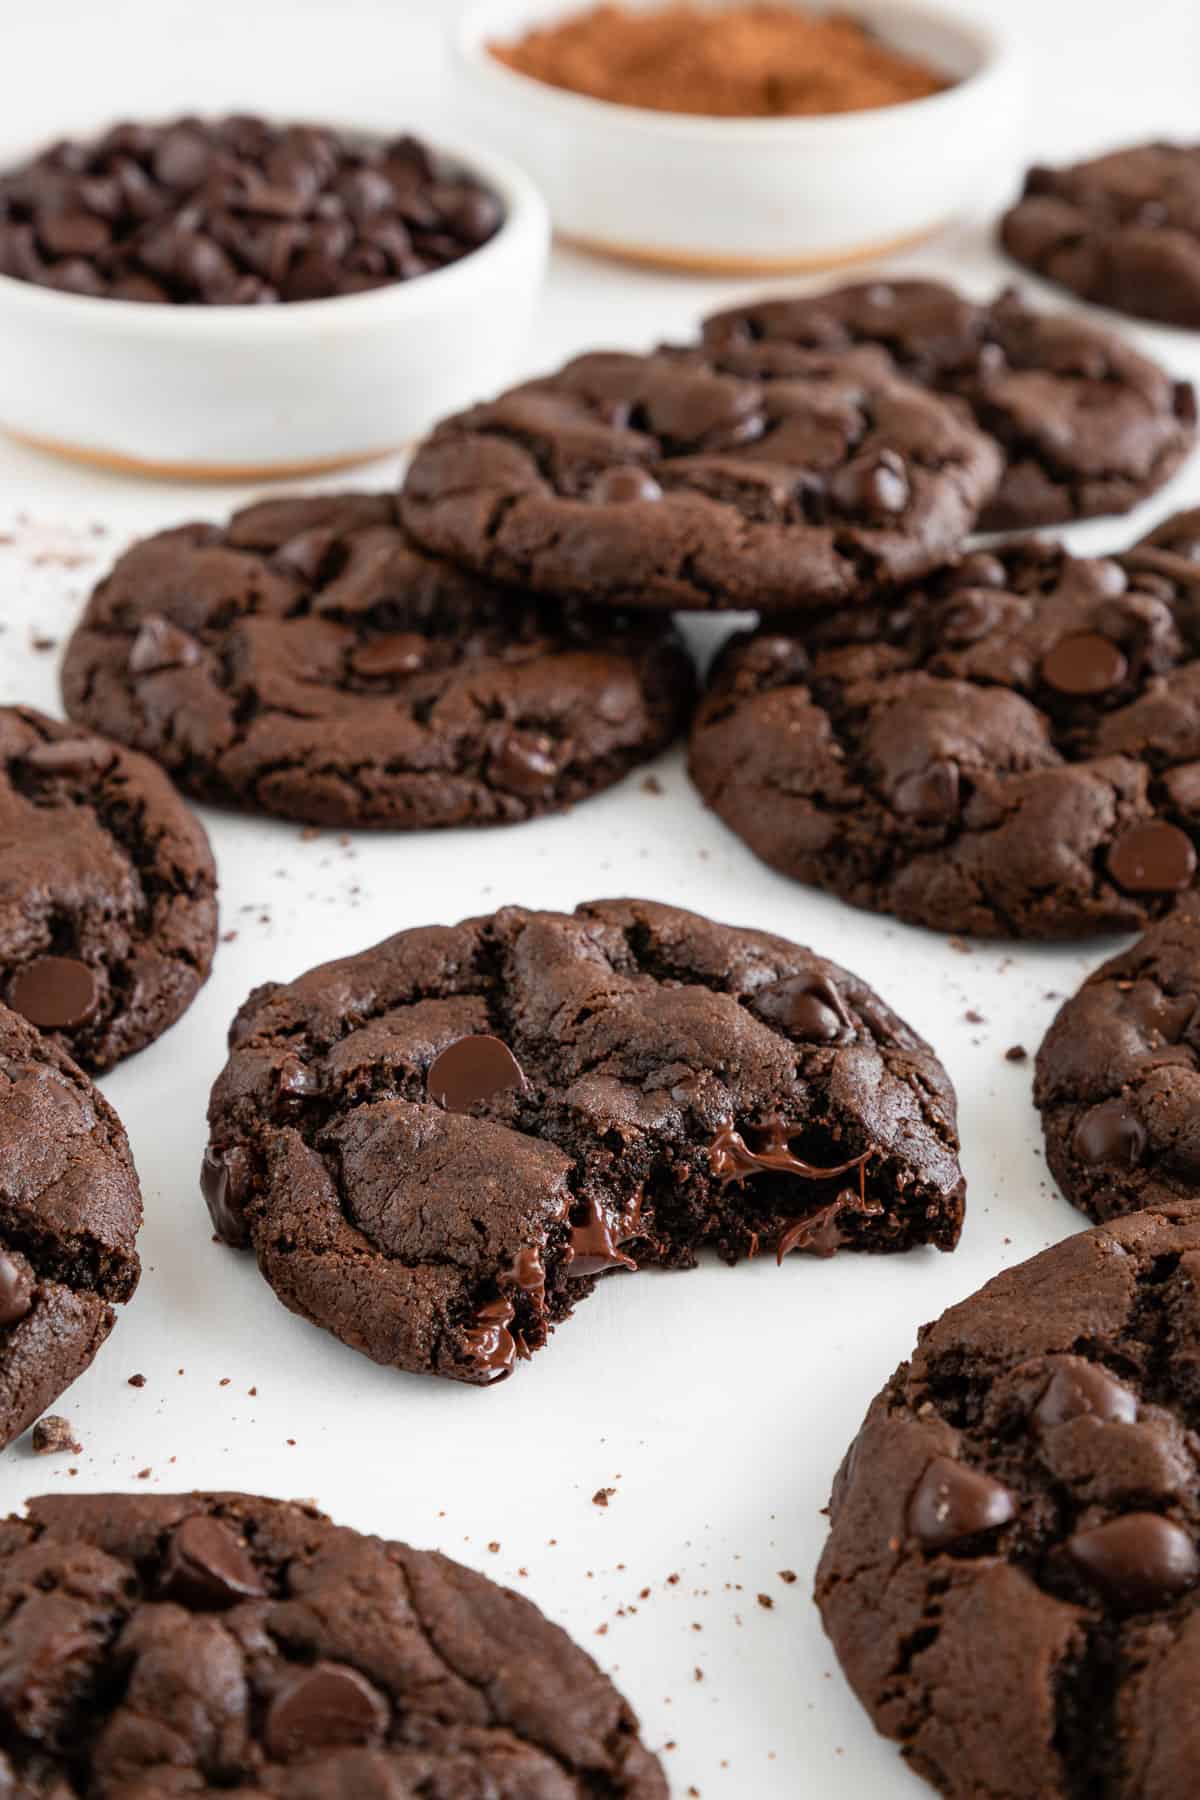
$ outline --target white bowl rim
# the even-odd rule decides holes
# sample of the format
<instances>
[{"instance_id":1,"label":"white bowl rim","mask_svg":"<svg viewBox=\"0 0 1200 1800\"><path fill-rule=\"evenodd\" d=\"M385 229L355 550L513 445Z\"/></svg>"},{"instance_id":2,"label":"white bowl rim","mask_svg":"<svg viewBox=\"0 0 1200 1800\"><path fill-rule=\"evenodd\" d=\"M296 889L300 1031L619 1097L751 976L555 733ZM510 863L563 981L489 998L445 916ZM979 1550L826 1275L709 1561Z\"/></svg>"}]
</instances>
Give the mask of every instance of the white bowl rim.
<instances>
[{"instance_id":1,"label":"white bowl rim","mask_svg":"<svg viewBox=\"0 0 1200 1800\"><path fill-rule=\"evenodd\" d=\"M905 15L954 31L979 57L979 67L940 92L918 99L844 113L763 119L666 112L608 101L558 88L511 68L489 53L486 38L489 17L498 10L496 0L471 0L451 27L452 42L460 64L514 101L550 107L580 124L586 119L661 136L688 137L726 143L738 137L753 142L810 137L815 141L862 132L876 124L893 124L901 117L927 116L963 100L999 74L1013 58L1015 47L1011 36L989 21L942 6L904 0L870 0L872 16Z\"/></svg>"},{"instance_id":2,"label":"white bowl rim","mask_svg":"<svg viewBox=\"0 0 1200 1800\"><path fill-rule=\"evenodd\" d=\"M381 314L416 315L424 310L424 300L450 299L452 290L487 274L493 263L509 251L517 234L532 232L549 243L550 217L541 191L516 163L496 151L421 134L431 150L459 164L494 190L505 206L505 218L494 237L456 262L413 278L359 293L262 306L204 303L168 305L116 300L103 296L75 294L0 273L0 305L49 310L65 324L73 316L82 327L106 329L117 335L187 336L296 335L314 329L355 330L376 321ZM333 129L363 130L337 121Z\"/></svg>"}]
</instances>

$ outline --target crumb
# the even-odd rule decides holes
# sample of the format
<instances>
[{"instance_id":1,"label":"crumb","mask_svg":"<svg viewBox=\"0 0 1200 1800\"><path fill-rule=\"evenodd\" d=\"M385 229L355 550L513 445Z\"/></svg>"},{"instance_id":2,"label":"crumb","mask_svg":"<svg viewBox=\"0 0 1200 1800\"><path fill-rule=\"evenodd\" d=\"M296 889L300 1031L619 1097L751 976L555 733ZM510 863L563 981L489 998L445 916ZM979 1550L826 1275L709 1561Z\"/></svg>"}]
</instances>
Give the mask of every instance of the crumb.
<instances>
[{"instance_id":1,"label":"crumb","mask_svg":"<svg viewBox=\"0 0 1200 1800\"><path fill-rule=\"evenodd\" d=\"M220 1378L218 1385L223 1388L229 1386L231 1383L231 1378Z\"/></svg>"},{"instance_id":2,"label":"crumb","mask_svg":"<svg viewBox=\"0 0 1200 1800\"><path fill-rule=\"evenodd\" d=\"M252 1386L247 1391L249 1397L257 1397L258 1391L257 1386Z\"/></svg>"},{"instance_id":3,"label":"crumb","mask_svg":"<svg viewBox=\"0 0 1200 1800\"><path fill-rule=\"evenodd\" d=\"M608 1629L608 1624L606 1623L596 1628L596 1635L603 1636L607 1635Z\"/></svg>"},{"instance_id":4,"label":"crumb","mask_svg":"<svg viewBox=\"0 0 1200 1800\"><path fill-rule=\"evenodd\" d=\"M795 1571L789 1569L779 1570L779 1577L785 1584L790 1585L794 1584L797 1580L797 1575Z\"/></svg>"},{"instance_id":5,"label":"crumb","mask_svg":"<svg viewBox=\"0 0 1200 1800\"><path fill-rule=\"evenodd\" d=\"M617 1490L611 1487L601 1487L592 1497L593 1504L597 1506L607 1508L609 1504L610 1497L615 1494Z\"/></svg>"},{"instance_id":6,"label":"crumb","mask_svg":"<svg viewBox=\"0 0 1200 1800\"><path fill-rule=\"evenodd\" d=\"M231 943L237 940L238 934L237 929L230 929L221 934L221 941L225 943Z\"/></svg>"},{"instance_id":7,"label":"crumb","mask_svg":"<svg viewBox=\"0 0 1200 1800\"><path fill-rule=\"evenodd\" d=\"M137 1472L137 1480L148 1480L152 1474L152 1470L149 1466Z\"/></svg>"},{"instance_id":8,"label":"crumb","mask_svg":"<svg viewBox=\"0 0 1200 1800\"><path fill-rule=\"evenodd\" d=\"M490 1553L497 1554L501 1548L500 1542L493 1540L488 1543L487 1547Z\"/></svg>"},{"instance_id":9,"label":"crumb","mask_svg":"<svg viewBox=\"0 0 1200 1800\"><path fill-rule=\"evenodd\" d=\"M978 1025L986 1022L984 1015L974 1008L969 1008L964 1015L965 1021L969 1023Z\"/></svg>"},{"instance_id":10,"label":"crumb","mask_svg":"<svg viewBox=\"0 0 1200 1800\"><path fill-rule=\"evenodd\" d=\"M1028 1057L1028 1053L1023 1045L1017 1044L1010 1047L1005 1053L1005 1060L1012 1063L1024 1063Z\"/></svg>"},{"instance_id":11,"label":"crumb","mask_svg":"<svg viewBox=\"0 0 1200 1800\"><path fill-rule=\"evenodd\" d=\"M286 1444L290 1447L295 1447L297 1441L293 1438L289 1438L285 1440Z\"/></svg>"},{"instance_id":12,"label":"crumb","mask_svg":"<svg viewBox=\"0 0 1200 1800\"><path fill-rule=\"evenodd\" d=\"M758 1593L757 1598L758 1603L764 1610L772 1610L774 1606L774 1602L771 1596L764 1593Z\"/></svg>"},{"instance_id":13,"label":"crumb","mask_svg":"<svg viewBox=\"0 0 1200 1800\"><path fill-rule=\"evenodd\" d=\"M319 839L322 835L321 829L315 826L309 825L303 828L300 834L300 838L302 842L310 842Z\"/></svg>"},{"instance_id":14,"label":"crumb","mask_svg":"<svg viewBox=\"0 0 1200 1800\"><path fill-rule=\"evenodd\" d=\"M38 1455L68 1452L79 1454L83 1445L75 1440L73 1427L68 1419L59 1415L46 1415L34 1424L31 1441L33 1451Z\"/></svg>"},{"instance_id":15,"label":"crumb","mask_svg":"<svg viewBox=\"0 0 1200 1800\"><path fill-rule=\"evenodd\" d=\"M146 1387L146 1378L144 1374L140 1373L135 1373L128 1378L128 1385L134 1388L140 1389Z\"/></svg>"},{"instance_id":16,"label":"crumb","mask_svg":"<svg viewBox=\"0 0 1200 1800\"><path fill-rule=\"evenodd\" d=\"M678 1584L680 1577L678 1573L672 1573L667 1578L667 1585L674 1585Z\"/></svg>"},{"instance_id":17,"label":"crumb","mask_svg":"<svg viewBox=\"0 0 1200 1800\"><path fill-rule=\"evenodd\" d=\"M660 780L654 774L648 774L641 783L642 791L648 794L657 796L663 794L664 789Z\"/></svg>"},{"instance_id":18,"label":"crumb","mask_svg":"<svg viewBox=\"0 0 1200 1800\"><path fill-rule=\"evenodd\" d=\"M973 954L972 947L962 938L957 936L953 936L948 939L949 948L959 953L966 955Z\"/></svg>"},{"instance_id":19,"label":"crumb","mask_svg":"<svg viewBox=\"0 0 1200 1800\"><path fill-rule=\"evenodd\" d=\"M47 653L54 650L57 646L58 639L35 632L31 634L30 642L34 652Z\"/></svg>"},{"instance_id":20,"label":"crumb","mask_svg":"<svg viewBox=\"0 0 1200 1800\"><path fill-rule=\"evenodd\" d=\"M698 1683L704 1681L704 1672L701 1667L697 1666L694 1669L694 1680Z\"/></svg>"}]
</instances>

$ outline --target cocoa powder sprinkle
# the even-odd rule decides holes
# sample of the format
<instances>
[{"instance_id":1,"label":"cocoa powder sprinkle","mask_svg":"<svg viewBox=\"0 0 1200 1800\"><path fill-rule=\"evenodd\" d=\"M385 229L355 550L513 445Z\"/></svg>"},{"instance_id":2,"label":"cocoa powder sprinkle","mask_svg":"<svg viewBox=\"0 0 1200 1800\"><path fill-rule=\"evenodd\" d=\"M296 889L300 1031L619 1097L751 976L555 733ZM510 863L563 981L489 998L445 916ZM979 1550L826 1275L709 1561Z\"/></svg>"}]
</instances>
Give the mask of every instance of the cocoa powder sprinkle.
<instances>
[{"instance_id":1,"label":"cocoa powder sprinkle","mask_svg":"<svg viewBox=\"0 0 1200 1800\"><path fill-rule=\"evenodd\" d=\"M951 85L942 73L890 46L850 16L836 13L818 16L773 0L769 3L731 5L715 10L679 2L646 12L607 3L530 32L514 43L492 43L491 53L513 70L549 85L603 101L665 112L730 117L774 117L827 115L873 109L927 97Z\"/></svg>"}]
</instances>

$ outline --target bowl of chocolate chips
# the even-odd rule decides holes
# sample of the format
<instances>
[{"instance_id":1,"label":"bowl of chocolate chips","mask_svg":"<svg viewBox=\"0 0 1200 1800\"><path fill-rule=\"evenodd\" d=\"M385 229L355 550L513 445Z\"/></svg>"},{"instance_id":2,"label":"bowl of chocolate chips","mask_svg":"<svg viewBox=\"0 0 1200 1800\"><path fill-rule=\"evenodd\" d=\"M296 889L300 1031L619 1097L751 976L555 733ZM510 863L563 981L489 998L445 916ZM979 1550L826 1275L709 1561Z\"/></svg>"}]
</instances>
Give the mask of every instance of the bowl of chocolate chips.
<instances>
[{"instance_id":1,"label":"bowl of chocolate chips","mask_svg":"<svg viewBox=\"0 0 1200 1800\"><path fill-rule=\"evenodd\" d=\"M91 137L61 140L30 156L0 162L0 427L34 445L111 467L210 479L289 475L344 466L399 449L439 417L506 383L519 357L544 274L549 235L545 205L529 180L498 155L427 145L410 135L233 117L116 124Z\"/></svg>"}]
</instances>

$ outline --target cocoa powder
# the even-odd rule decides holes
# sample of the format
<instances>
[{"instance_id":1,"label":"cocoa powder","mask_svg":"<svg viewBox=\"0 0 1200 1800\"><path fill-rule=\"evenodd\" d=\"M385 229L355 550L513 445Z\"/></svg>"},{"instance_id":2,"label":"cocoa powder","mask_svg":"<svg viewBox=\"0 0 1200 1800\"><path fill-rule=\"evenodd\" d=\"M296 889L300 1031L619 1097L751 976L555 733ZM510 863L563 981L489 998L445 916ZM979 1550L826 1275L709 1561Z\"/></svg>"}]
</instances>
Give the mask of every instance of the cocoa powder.
<instances>
[{"instance_id":1,"label":"cocoa powder","mask_svg":"<svg viewBox=\"0 0 1200 1800\"><path fill-rule=\"evenodd\" d=\"M515 43L490 45L493 54L512 69L550 85L604 101L660 111L718 116L767 117L834 114L870 109L923 98L951 85L944 75L890 47L847 14L815 15L786 4L736 4L715 10L675 3L647 13L607 3L529 33Z\"/></svg>"}]
</instances>

